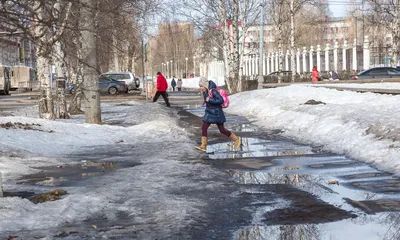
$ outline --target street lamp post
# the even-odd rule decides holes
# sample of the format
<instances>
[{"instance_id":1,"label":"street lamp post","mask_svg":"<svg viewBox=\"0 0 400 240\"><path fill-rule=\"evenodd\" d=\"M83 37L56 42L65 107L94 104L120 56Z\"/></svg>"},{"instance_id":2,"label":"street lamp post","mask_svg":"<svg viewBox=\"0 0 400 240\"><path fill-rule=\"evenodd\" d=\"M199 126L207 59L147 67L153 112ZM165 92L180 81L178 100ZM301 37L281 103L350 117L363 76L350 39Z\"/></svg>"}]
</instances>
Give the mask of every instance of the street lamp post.
<instances>
[{"instance_id":1,"label":"street lamp post","mask_svg":"<svg viewBox=\"0 0 400 240\"><path fill-rule=\"evenodd\" d=\"M173 73L173 62L174 61L170 60L170 77L172 77Z\"/></svg>"},{"instance_id":2,"label":"street lamp post","mask_svg":"<svg viewBox=\"0 0 400 240\"><path fill-rule=\"evenodd\" d=\"M188 78L187 73L188 73L187 70L188 57L186 57L185 59L186 61L185 68L185 72L186 80Z\"/></svg>"},{"instance_id":3,"label":"street lamp post","mask_svg":"<svg viewBox=\"0 0 400 240\"><path fill-rule=\"evenodd\" d=\"M167 60L166 64L167 64L166 72L166 76L168 79L169 70L168 66L169 62Z\"/></svg>"},{"instance_id":4,"label":"street lamp post","mask_svg":"<svg viewBox=\"0 0 400 240\"><path fill-rule=\"evenodd\" d=\"M196 76L196 72L195 69L196 71L195 66L195 60L196 56L193 56L193 74L195 78Z\"/></svg>"},{"instance_id":5,"label":"street lamp post","mask_svg":"<svg viewBox=\"0 0 400 240\"><path fill-rule=\"evenodd\" d=\"M263 72L262 67L263 67L264 55L264 11L265 5L263 4L261 4L261 24L260 28L259 51L258 73L258 83L260 87L262 82L264 82ZM280 78L279 79L280 81Z\"/></svg>"}]
</instances>

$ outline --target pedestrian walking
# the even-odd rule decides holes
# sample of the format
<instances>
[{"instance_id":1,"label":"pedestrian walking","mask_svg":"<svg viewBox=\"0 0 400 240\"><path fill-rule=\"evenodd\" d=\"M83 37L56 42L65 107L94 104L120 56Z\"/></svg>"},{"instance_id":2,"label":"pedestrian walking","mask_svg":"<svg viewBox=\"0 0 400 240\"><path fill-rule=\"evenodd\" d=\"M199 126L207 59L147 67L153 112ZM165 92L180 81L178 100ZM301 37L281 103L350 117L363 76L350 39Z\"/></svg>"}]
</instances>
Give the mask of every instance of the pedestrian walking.
<instances>
[{"instance_id":1,"label":"pedestrian walking","mask_svg":"<svg viewBox=\"0 0 400 240\"><path fill-rule=\"evenodd\" d=\"M317 69L317 66L313 66L312 73L312 82L318 82L320 78L320 75Z\"/></svg>"},{"instance_id":2,"label":"pedestrian walking","mask_svg":"<svg viewBox=\"0 0 400 240\"><path fill-rule=\"evenodd\" d=\"M182 79L179 78L177 82L177 87L178 91L181 91L182 87Z\"/></svg>"},{"instance_id":3,"label":"pedestrian walking","mask_svg":"<svg viewBox=\"0 0 400 240\"><path fill-rule=\"evenodd\" d=\"M339 81L339 77L337 73L335 71L331 71L329 72L330 76L330 79L328 80L335 81Z\"/></svg>"},{"instance_id":4,"label":"pedestrian walking","mask_svg":"<svg viewBox=\"0 0 400 240\"><path fill-rule=\"evenodd\" d=\"M157 84L154 95L153 102L156 102L161 94L168 108L170 105L168 98L167 92L168 84L165 78L162 74L161 72L157 72Z\"/></svg>"},{"instance_id":5,"label":"pedestrian walking","mask_svg":"<svg viewBox=\"0 0 400 240\"><path fill-rule=\"evenodd\" d=\"M195 148L202 151L206 151L207 145L207 135L208 129L211 124L216 124L220 132L228 137L234 141L234 145L235 149L239 149L241 144L240 137L236 136L235 134L224 128L224 124L226 120L221 104L224 103L224 99L216 89L217 88L216 84L212 80L208 81L205 77L201 77L199 82L199 86L203 95L204 101L206 105L205 113L203 117L201 145ZM212 94L208 94L210 89Z\"/></svg>"},{"instance_id":6,"label":"pedestrian walking","mask_svg":"<svg viewBox=\"0 0 400 240\"><path fill-rule=\"evenodd\" d=\"M174 92L175 90L175 88L177 84L173 76L171 83L171 85Z\"/></svg>"}]
</instances>

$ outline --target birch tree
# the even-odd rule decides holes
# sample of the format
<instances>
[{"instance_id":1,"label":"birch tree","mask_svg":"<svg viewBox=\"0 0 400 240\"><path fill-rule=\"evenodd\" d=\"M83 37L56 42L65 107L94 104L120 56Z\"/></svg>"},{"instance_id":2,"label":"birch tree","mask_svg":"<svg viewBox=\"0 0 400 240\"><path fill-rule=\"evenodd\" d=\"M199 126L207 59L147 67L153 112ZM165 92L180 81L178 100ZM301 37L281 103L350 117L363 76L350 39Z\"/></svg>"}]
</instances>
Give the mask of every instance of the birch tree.
<instances>
[{"instance_id":1,"label":"birch tree","mask_svg":"<svg viewBox=\"0 0 400 240\"><path fill-rule=\"evenodd\" d=\"M176 2L174 10L196 26L203 34L212 27L216 28L221 33L216 35L220 41L215 37L214 46L222 50L222 60L224 61L225 75L225 81L228 91L232 93L242 91L244 86L242 78L241 64L244 50L244 46L240 47L244 42L244 37L249 26L254 23L260 11L258 10L259 0L184 0L180 0Z\"/></svg>"},{"instance_id":2,"label":"birch tree","mask_svg":"<svg viewBox=\"0 0 400 240\"><path fill-rule=\"evenodd\" d=\"M400 0L365 0L367 4L370 11L371 15L367 18L370 23L374 25L378 25L386 29L391 33L392 37L392 41L391 45L393 54L391 64L395 68L399 62L400 46Z\"/></svg>"}]
</instances>

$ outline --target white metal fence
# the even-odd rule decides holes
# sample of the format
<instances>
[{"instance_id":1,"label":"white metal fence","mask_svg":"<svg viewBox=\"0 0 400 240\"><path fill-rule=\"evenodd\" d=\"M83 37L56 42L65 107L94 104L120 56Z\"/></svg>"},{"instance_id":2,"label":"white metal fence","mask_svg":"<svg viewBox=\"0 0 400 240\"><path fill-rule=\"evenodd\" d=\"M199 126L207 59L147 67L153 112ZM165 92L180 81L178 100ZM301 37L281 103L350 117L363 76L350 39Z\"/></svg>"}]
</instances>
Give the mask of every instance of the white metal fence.
<instances>
[{"instance_id":1,"label":"white metal fence","mask_svg":"<svg viewBox=\"0 0 400 240\"><path fill-rule=\"evenodd\" d=\"M336 41L332 47L329 43L324 46L317 45L317 47L310 46L309 48L304 47L301 49L297 49L293 56L291 54L289 50L284 54L283 52L271 52L264 54L261 59L258 55L249 55L243 57L243 69L244 75L249 76L258 75L259 61L263 61L261 62L263 76L275 71L279 71L279 66L280 58L282 58L282 69L285 71L291 71L292 67L292 61L293 59L295 72L299 74L311 72L314 65L320 71L355 71L353 72L364 70L376 66L390 66L390 54L386 54L383 58L382 53L371 48L369 39L366 37L362 46L356 46L356 39L350 46L345 40L341 46Z\"/></svg>"}]
</instances>

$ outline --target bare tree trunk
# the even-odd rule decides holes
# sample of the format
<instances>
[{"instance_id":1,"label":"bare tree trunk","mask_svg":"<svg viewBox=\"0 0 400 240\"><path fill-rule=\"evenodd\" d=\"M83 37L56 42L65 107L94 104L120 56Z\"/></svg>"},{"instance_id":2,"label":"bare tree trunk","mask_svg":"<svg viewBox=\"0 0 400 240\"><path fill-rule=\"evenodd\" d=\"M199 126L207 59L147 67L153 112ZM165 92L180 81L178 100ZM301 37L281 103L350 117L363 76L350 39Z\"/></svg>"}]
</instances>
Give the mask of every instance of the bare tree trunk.
<instances>
[{"instance_id":1,"label":"bare tree trunk","mask_svg":"<svg viewBox=\"0 0 400 240\"><path fill-rule=\"evenodd\" d=\"M118 54L119 56L117 45L117 40L115 35L113 35L112 39L113 45L113 70L117 72L119 71L119 58ZM112 33L114 34L116 33Z\"/></svg>"},{"instance_id":2,"label":"bare tree trunk","mask_svg":"<svg viewBox=\"0 0 400 240\"><path fill-rule=\"evenodd\" d=\"M223 0L219 0L219 2L218 6L220 26L223 32L223 53L225 72L225 82L227 86L229 92L232 92L232 88L229 81L230 67L229 63L230 58L229 49L229 30L227 25L226 10L226 2Z\"/></svg>"},{"instance_id":3,"label":"bare tree trunk","mask_svg":"<svg viewBox=\"0 0 400 240\"><path fill-rule=\"evenodd\" d=\"M241 19L242 31L242 39L241 45L242 43L242 49L239 56L240 60L239 61L240 70L239 68L239 77L241 80L244 74L243 71L243 55L245 47L246 39L246 35L247 29L246 27L247 23L247 19L248 18L244 17ZM247 16L248 0L244 0L243 3L243 7L244 11L243 15L246 16Z\"/></svg>"},{"instance_id":4,"label":"bare tree trunk","mask_svg":"<svg viewBox=\"0 0 400 240\"><path fill-rule=\"evenodd\" d=\"M61 43L57 42L54 47L55 57L54 55L54 60L56 68L56 82L58 86L58 80L59 81L64 81L66 85L66 80L65 78L66 74L64 65L63 60L64 62L65 55L61 48ZM56 102L55 117L58 118L64 119L68 119L69 117L67 110L67 107L65 95L65 85L64 88L59 88L56 85L57 95ZM56 8L59 8L59 4L58 7Z\"/></svg>"},{"instance_id":5,"label":"bare tree trunk","mask_svg":"<svg viewBox=\"0 0 400 240\"><path fill-rule=\"evenodd\" d=\"M295 31L294 18L294 0L290 0L290 15L291 19L290 34L290 46L291 64L291 71L292 73L291 78L291 82L294 82L295 80L296 69L295 62L294 53L295 55L295 40L294 35Z\"/></svg>"},{"instance_id":6,"label":"bare tree trunk","mask_svg":"<svg viewBox=\"0 0 400 240\"><path fill-rule=\"evenodd\" d=\"M81 84L82 86L82 81L80 80L79 79L75 86L75 91L73 95L73 99L71 101L69 110L69 114L73 115L77 115L82 114L85 112L81 110L81 103L82 93L82 89Z\"/></svg>"},{"instance_id":7,"label":"bare tree trunk","mask_svg":"<svg viewBox=\"0 0 400 240\"><path fill-rule=\"evenodd\" d=\"M38 81L40 82L41 90L41 95L39 101L39 117L47 119L53 119L55 118L54 114L53 101L51 94L50 83L50 60L51 46L48 46L50 30L47 26L40 25L35 28L34 36L41 36L39 45L36 49L37 59L37 63ZM46 11L44 6L37 2L36 5L37 13L37 17L42 20L46 19L48 14Z\"/></svg>"},{"instance_id":8,"label":"bare tree trunk","mask_svg":"<svg viewBox=\"0 0 400 240\"><path fill-rule=\"evenodd\" d=\"M36 11L35 20L39 23L31 33L37 45L36 52L38 58L37 61L38 78L41 87L46 89L41 89L41 96L39 102L39 116L42 118L51 119L55 119L53 100L51 85L52 84L51 71L52 49L55 44L56 48L56 54L60 54L60 50L59 39L65 29L72 4L70 1L66 6L66 14L63 19L61 16L54 16L55 13L49 10L49 6L58 9L62 8L60 5L61 1L58 1L49 5L39 1L35 1L35 7ZM58 27L57 31L53 31L54 24ZM58 19L59 23L53 23L53 19ZM60 56L55 55L59 61L55 61L60 63ZM60 69L62 64L59 64ZM61 11L54 11L58 13Z\"/></svg>"},{"instance_id":9,"label":"bare tree trunk","mask_svg":"<svg viewBox=\"0 0 400 240\"><path fill-rule=\"evenodd\" d=\"M82 0L83 6L81 10L82 21L82 47L83 65L83 81L85 105L86 110L85 112L86 122L88 123L101 124L101 119L100 98L98 88L98 73L96 70L97 63L96 52L96 41L95 34L93 31L96 21L97 14L96 13L96 4L95 0Z\"/></svg>"},{"instance_id":10,"label":"bare tree trunk","mask_svg":"<svg viewBox=\"0 0 400 240\"><path fill-rule=\"evenodd\" d=\"M399 27L400 21L400 1L398 0L393 4L395 4L393 12L393 22L391 23L392 25L392 42L393 42L392 46L393 50L393 54L391 63L392 67L396 67L398 63L399 58L400 46L400 25Z\"/></svg>"},{"instance_id":11,"label":"bare tree trunk","mask_svg":"<svg viewBox=\"0 0 400 240\"><path fill-rule=\"evenodd\" d=\"M240 67L239 50L239 25L238 27L239 21L239 0L233 0L233 15L232 24L233 34L232 38L233 42L232 57L232 64L233 66L231 70L232 70L232 77L231 82L232 80L232 85L235 86L236 84L236 91L239 92L243 91L242 80L239 76Z\"/></svg>"},{"instance_id":12,"label":"bare tree trunk","mask_svg":"<svg viewBox=\"0 0 400 240\"><path fill-rule=\"evenodd\" d=\"M279 17L278 24L278 52L279 64L278 68L279 72L278 79L278 83L280 83L282 82L283 72L283 52L282 48L283 34L283 29L282 31L283 25L283 21L280 15L284 12L284 0L279 0L278 6L279 12L279 14L278 19Z\"/></svg>"},{"instance_id":13,"label":"bare tree trunk","mask_svg":"<svg viewBox=\"0 0 400 240\"><path fill-rule=\"evenodd\" d=\"M134 67L134 51L135 47L133 43L132 42L128 43L130 44L128 50L128 60L127 65L128 71L133 73L135 72Z\"/></svg>"},{"instance_id":14,"label":"bare tree trunk","mask_svg":"<svg viewBox=\"0 0 400 240\"><path fill-rule=\"evenodd\" d=\"M37 59L38 79L40 83L41 89L41 93L39 101L39 115L41 118L48 119L55 119L53 104L53 102L50 85L50 77L49 79L50 69L49 60L39 55Z\"/></svg>"},{"instance_id":15,"label":"bare tree trunk","mask_svg":"<svg viewBox=\"0 0 400 240\"><path fill-rule=\"evenodd\" d=\"M75 82L74 80L75 86L72 99L69 108L69 114L74 115L84 114L83 113L81 104L82 94L82 88L83 76L82 71L83 73L82 52L82 37L80 33L79 34L78 32L73 41L74 41L75 46L77 46L76 51L77 58L78 60L76 65Z\"/></svg>"},{"instance_id":16,"label":"bare tree trunk","mask_svg":"<svg viewBox=\"0 0 400 240\"><path fill-rule=\"evenodd\" d=\"M75 89L74 87L75 90L73 94L73 98L71 101L69 109L69 114L73 115L77 115L82 114L85 112L81 110L82 88L82 84L83 80L82 71L83 65L80 63L78 63L78 68L76 76ZM81 50L82 49L78 48L78 58L81 59Z\"/></svg>"},{"instance_id":17,"label":"bare tree trunk","mask_svg":"<svg viewBox=\"0 0 400 240\"><path fill-rule=\"evenodd\" d=\"M64 89L57 89L57 93L56 110L56 117L62 119L69 119L69 115L67 111L67 107L65 95Z\"/></svg>"}]
</instances>

